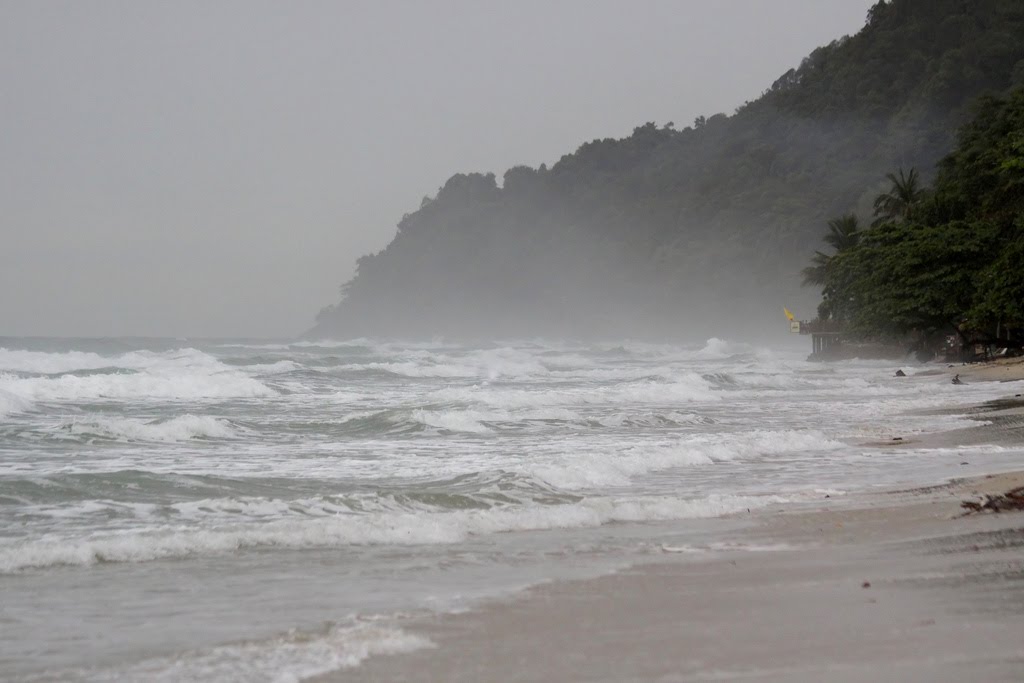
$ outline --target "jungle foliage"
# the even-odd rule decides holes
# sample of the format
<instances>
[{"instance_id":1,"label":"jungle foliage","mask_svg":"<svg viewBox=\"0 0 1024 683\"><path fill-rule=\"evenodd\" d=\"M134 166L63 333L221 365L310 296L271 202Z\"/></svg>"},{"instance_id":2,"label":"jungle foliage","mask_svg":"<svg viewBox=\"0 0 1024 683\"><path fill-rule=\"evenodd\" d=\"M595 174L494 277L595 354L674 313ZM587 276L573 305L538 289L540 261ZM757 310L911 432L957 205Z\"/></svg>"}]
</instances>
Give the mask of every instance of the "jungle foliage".
<instances>
[{"instance_id":1,"label":"jungle foliage","mask_svg":"<svg viewBox=\"0 0 1024 683\"><path fill-rule=\"evenodd\" d=\"M549 167L508 169L500 186L493 174L457 174L400 223L395 238L382 252L359 258L356 276L343 287L343 301L321 312L314 334L632 334L677 331L713 314L720 333L730 333L723 320L776 324L781 304L814 306L813 297L800 288L801 272L830 216L870 212L877 194L890 189L881 179L893 168L931 169L953 147L955 130L968 119L970 103L983 94L1004 95L1015 84L1024 84L1024 4L1018 0L893 0L872 6L862 31L818 49L733 114L702 117L686 128L650 123L637 127L628 138L590 141ZM900 244L901 223L886 223L864 248L881 249ZM965 203L978 196L965 192L929 203L933 212L944 206L969 220ZM955 248L983 260L989 242L966 236ZM996 316L1008 302L972 300L972 315ZM1016 276L992 266L978 275L999 283ZM941 257L953 258L952 245L927 240ZM901 198L895 195L879 215L899 215ZM944 177L963 171L964 161L943 165ZM1020 262L1020 250L999 253L1007 264ZM913 177L913 186L917 192L930 178ZM939 301L926 307L940 317Z\"/></svg>"},{"instance_id":2,"label":"jungle foliage","mask_svg":"<svg viewBox=\"0 0 1024 683\"><path fill-rule=\"evenodd\" d=\"M977 103L975 117L961 129L957 148L940 162L933 188L896 215L887 214L883 197L896 193L901 178L890 175L894 187L879 200L881 224L859 233L856 243L830 257L821 278L824 300L819 315L848 323L855 330L867 336L884 337L954 332L992 340L1001 329L1024 329L1024 88L1018 88L1005 98L986 96ZM833 229L825 237L833 244Z\"/></svg>"}]
</instances>

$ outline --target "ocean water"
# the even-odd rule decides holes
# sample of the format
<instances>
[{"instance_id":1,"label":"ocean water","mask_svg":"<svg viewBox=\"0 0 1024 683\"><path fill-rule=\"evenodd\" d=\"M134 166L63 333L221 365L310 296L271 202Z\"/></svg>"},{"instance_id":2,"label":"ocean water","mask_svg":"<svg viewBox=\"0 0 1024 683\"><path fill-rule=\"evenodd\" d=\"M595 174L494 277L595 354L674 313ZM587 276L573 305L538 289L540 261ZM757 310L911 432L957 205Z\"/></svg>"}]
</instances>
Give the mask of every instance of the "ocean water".
<instances>
[{"instance_id":1,"label":"ocean water","mask_svg":"<svg viewBox=\"0 0 1024 683\"><path fill-rule=\"evenodd\" d=\"M527 341L470 346L440 341L416 344L382 341L97 340L0 338L0 678L16 680L290 681L433 644L403 624L423 611L464 609L478 600L544 581L613 571L693 536L712 540L749 511L780 504L799 505L862 490L1012 468L1022 450L1004 446L939 449L870 446L869 442L977 424L957 415L926 414L929 408L976 403L1022 390L1019 385L984 383L954 386L924 366L903 365L910 377L895 379L893 362L808 363L803 343L778 351L713 338L698 346Z\"/></svg>"}]
</instances>

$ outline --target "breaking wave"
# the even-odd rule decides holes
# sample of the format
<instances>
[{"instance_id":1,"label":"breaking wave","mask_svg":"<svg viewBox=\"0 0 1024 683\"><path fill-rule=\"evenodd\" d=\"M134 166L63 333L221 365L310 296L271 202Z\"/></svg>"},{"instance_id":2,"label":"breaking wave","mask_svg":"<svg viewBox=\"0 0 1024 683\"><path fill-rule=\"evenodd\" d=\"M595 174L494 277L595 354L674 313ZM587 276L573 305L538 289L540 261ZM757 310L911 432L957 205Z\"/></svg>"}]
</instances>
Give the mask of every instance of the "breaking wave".
<instances>
[{"instance_id":1,"label":"breaking wave","mask_svg":"<svg viewBox=\"0 0 1024 683\"><path fill-rule=\"evenodd\" d=\"M433 513L403 512L340 515L298 520L292 519L214 528L173 528L94 535L87 538L10 541L0 544L0 573L10 574L30 569L66 565L137 562L234 552L264 547L296 549L339 548L356 545L424 545L457 543L470 537L505 532L595 527L615 522L658 521L719 516L785 501L778 497L712 495L702 499L690 500L666 497L594 498L568 504L510 506Z\"/></svg>"},{"instance_id":2,"label":"breaking wave","mask_svg":"<svg viewBox=\"0 0 1024 683\"><path fill-rule=\"evenodd\" d=\"M84 680L98 683L108 681L143 680L158 683L177 683L181 681L215 681L233 683L301 681L335 671L356 667L369 657L408 652L436 646L428 639L387 624L365 619L354 624L329 624L317 631L291 631L272 639L228 644L206 649L180 653L171 657L154 657L128 666L108 669L59 671L56 679Z\"/></svg>"},{"instance_id":3,"label":"breaking wave","mask_svg":"<svg viewBox=\"0 0 1024 683\"><path fill-rule=\"evenodd\" d=\"M730 435L714 435L702 434L688 435L668 442L630 446L613 453L581 453L569 460L532 464L528 469L529 473L560 489L575 490L606 486L623 486L639 475L682 467L711 465L718 462L748 460L779 454L805 452L811 453L832 451L844 447L843 443L826 437L819 432L757 430L752 432Z\"/></svg>"},{"instance_id":4,"label":"breaking wave","mask_svg":"<svg viewBox=\"0 0 1024 683\"><path fill-rule=\"evenodd\" d=\"M31 402L7 390L0 388L0 418L10 414L27 410L31 407Z\"/></svg>"},{"instance_id":5,"label":"breaking wave","mask_svg":"<svg viewBox=\"0 0 1024 683\"><path fill-rule=\"evenodd\" d=\"M23 411L40 402L71 402L104 399L166 399L173 400L264 397L273 395L277 392L240 369L228 366L206 353L193 349L183 349L164 353L144 351L132 352L115 356L103 356L88 352L49 353L0 349L0 412Z\"/></svg>"},{"instance_id":6,"label":"breaking wave","mask_svg":"<svg viewBox=\"0 0 1024 683\"><path fill-rule=\"evenodd\" d=\"M431 400L438 402L477 403L488 406L511 409L557 405L615 405L625 403L631 405L670 404L681 402L706 401L719 401L722 397L712 384L696 373L678 373L674 381L636 381L603 386L589 386L558 388L543 386L533 389L499 387L485 384L439 389L430 395Z\"/></svg>"},{"instance_id":7,"label":"breaking wave","mask_svg":"<svg viewBox=\"0 0 1024 683\"><path fill-rule=\"evenodd\" d=\"M122 373L107 375L76 376L67 374L52 378L25 378L0 375L0 388L29 403L105 399L190 399L260 397L271 396L276 392L260 382L241 373L226 371L218 373L180 373L158 372Z\"/></svg>"},{"instance_id":8,"label":"breaking wave","mask_svg":"<svg viewBox=\"0 0 1024 683\"><path fill-rule=\"evenodd\" d=\"M188 414L169 419L149 421L127 418L113 417L73 420L61 424L58 432L80 440L90 440L96 438L129 441L156 442L178 442L193 439L228 439L238 437L238 429L227 420L213 417Z\"/></svg>"}]
</instances>

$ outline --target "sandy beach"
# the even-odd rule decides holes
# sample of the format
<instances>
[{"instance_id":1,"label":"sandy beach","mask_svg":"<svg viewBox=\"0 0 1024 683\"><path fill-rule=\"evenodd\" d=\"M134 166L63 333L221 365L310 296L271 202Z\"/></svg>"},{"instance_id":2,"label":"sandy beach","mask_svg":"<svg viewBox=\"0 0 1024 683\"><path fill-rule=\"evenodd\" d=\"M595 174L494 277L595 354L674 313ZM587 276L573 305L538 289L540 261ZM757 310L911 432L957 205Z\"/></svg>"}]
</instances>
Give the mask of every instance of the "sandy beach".
<instances>
[{"instance_id":1,"label":"sandy beach","mask_svg":"<svg viewBox=\"0 0 1024 683\"><path fill-rule=\"evenodd\" d=\"M1024 357L998 359L990 362L948 367L947 371L951 374L959 374L964 381L999 381L1006 382L1024 379Z\"/></svg>"},{"instance_id":2,"label":"sandy beach","mask_svg":"<svg viewBox=\"0 0 1024 683\"><path fill-rule=\"evenodd\" d=\"M468 612L412 619L402 628L429 639L434 647L400 655L372 658L359 667L324 676L320 681L950 681L1024 681L1024 513L962 516L961 502L1024 485L1024 462L1020 471L953 481L943 485L824 498L819 503L780 507L747 514L713 543L664 547L649 563L596 579L552 583L535 587L507 600L490 602ZM1018 444L1024 441L1024 404L1011 394L1006 401L978 406L974 412L985 425L919 437L930 446L990 443ZM1018 360L943 370L969 381L1024 379L1024 363Z\"/></svg>"}]
</instances>

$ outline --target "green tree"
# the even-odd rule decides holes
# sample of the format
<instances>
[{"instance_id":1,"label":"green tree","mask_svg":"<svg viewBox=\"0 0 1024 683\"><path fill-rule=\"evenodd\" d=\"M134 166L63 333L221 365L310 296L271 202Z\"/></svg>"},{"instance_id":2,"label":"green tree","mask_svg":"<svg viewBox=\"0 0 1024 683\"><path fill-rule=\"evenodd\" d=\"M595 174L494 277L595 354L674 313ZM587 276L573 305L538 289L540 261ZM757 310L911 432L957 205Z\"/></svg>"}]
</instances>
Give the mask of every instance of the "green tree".
<instances>
[{"instance_id":1,"label":"green tree","mask_svg":"<svg viewBox=\"0 0 1024 683\"><path fill-rule=\"evenodd\" d=\"M827 280L828 268L833 257L817 249L811 259L811 264L801 270L802 280L802 285L806 287L813 286L819 287L824 286Z\"/></svg>"},{"instance_id":2,"label":"green tree","mask_svg":"<svg viewBox=\"0 0 1024 683\"><path fill-rule=\"evenodd\" d=\"M976 117L961 129L956 149L941 161L933 191L918 187L912 175L890 175L894 189L878 201L883 223L861 234L858 243L814 265L826 265L819 272L810 267L806 275L824 279L822 308L834 317L848 321L853 329L871 337L901 337L911 334L923 337L955 331L970 339L995 341L1019 347L1024 341L1024 87L1004 98L984 97L976 106Z\"/></svg>"},{"instance_id":3,"label":"green tree","mask_svg":"<svg viewBox=\"0 0 1024 683\"><path fill-rule=\"evenodd\" d=\"M872 225L876 227L884 223L899 220L907 221L913 219L917 208L928 194L921 184L918 172L912 168L906 175L901 167L897 174L889 173L885 176L891 183L890 189L877 197L874 202L874 212L875 220Z\"/></svg>"},{"instance_id":4,"label":"green tree","mask_svg":"<svg viewBox=\"0 0 1024 683\"><path fill-rule=\"evenodd\" d=\"M434 198L403 219L393 241L373 259L361 264L343 301L323 313L317 334L445 334L461 328L472 334L621 333L625 328L638 335L688 332L695 316L755 325L745 311L798 296L791 261L810 255L826 220L852 210L873 182L898 166L928 170L955 146L955 131L972 116L970 103L983 93L1004 93L1024 70L1024 3L1019 0L889 0L874 4L864 29L820 48L731 116L713 115L681 130L645 124L625 138L590 141L546 168L514 170L501 185L483 175L455 176ZM1020 237L1009 220L1023 195L1024 141L1017 118L1024 108L1006 107L1002 99L989 97L957 150L948 175L941 168L935 190L942 200L881 207L888 219L933 227L959 221L968 226L992 224L998 232L983 263L993 268L984 300L975 296L978 325L1008 325L1017 280L1000 277L1001 250ZM841 316L858 302L835 277L824 294ZM822 246L811 267L838 256ZM908 185L909 176L896 173L892 184ZM912 185L924 188L914 172Z\"/></svg>"},{"instance_id":5,"label":"green tree","mask_svg":"<svg viewBox=\"0 0 1024 683\"><path fill-rule=\"evenodd\" d=\"M847 214L828 221L828 231L822 239L835 251L831 255L817 250L811 258L811 264L801 271L803 285L823 287L823 300L818 309L818 318L824 320L839 317L843 307L838 304L844 293L837 277L832 276L832 270L836 257L857 247L862 237L858 219L855 214Z\"/></svg>"},{"instance_id":6,"label":"green tree","mask_svg":"<svg viewBox=\"0 0 1024 683\"><path fill-rule=\"evenodd\" d=\"M937 332L946 333L957 331L975 296L975 275L984 266L992 234L990 227L962 223L932 226L909 222L885 224L867 232L859 246L838 257L831 270L826 289L839 289L845 296L841 299L842 313L854 329L870 337L902 337L910 333L927 336Z\"/></svg>"},{"instance_id":7,"label":"green tree","mask_svg":"<svg viewBox=\"0 0 1024 683\"><path fill-rule=\"evenodd\" d=\"M826 243L831 246L836 254L829 255L817 250L811 260L812 264L802 270L803 282L804 286L820 286L825 284L828 265L834 255L856 247L860 239L860 231L858 218L853 214L847 214L828 221L828 231L823 238Z\"/></svg>"}]
</instances>

